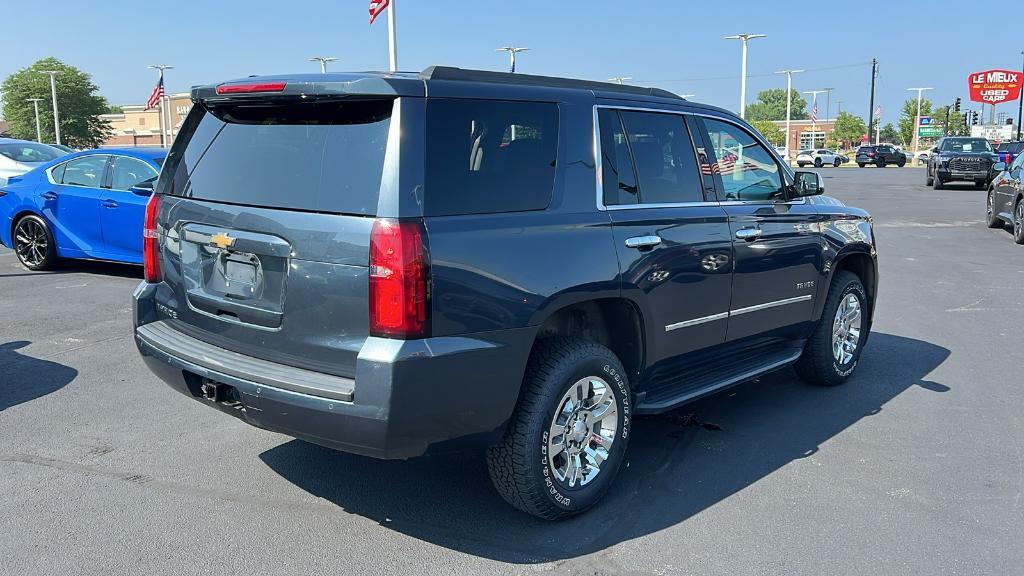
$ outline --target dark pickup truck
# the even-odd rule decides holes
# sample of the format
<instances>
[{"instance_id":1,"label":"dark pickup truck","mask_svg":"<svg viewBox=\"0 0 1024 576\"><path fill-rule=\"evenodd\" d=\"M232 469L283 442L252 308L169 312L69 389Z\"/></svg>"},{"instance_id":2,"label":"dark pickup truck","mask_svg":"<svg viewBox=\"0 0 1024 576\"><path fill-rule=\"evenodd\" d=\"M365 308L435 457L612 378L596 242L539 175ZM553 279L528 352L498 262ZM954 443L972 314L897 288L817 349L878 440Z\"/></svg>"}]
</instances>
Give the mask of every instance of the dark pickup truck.
<instances>
[{"instance_id":1,"label":"dark pickup truck","mask_svg":"<svg viewBox=\"0 0 1024 576\"><path fill-rule=\"evenodd\" d=\"M989 141L983 138L969 137L944 137L932 148L925 174L925 184L939 191L947 183L957 181L973 183L976 189L985 189L996 175L994 167L997 162L997 157Z\"/></svg>"},{"instance_id":2,"label":"dark pickup truck","mask_svg":"<svg viewBox=\"0 0 1024 576\"><path fill-rule=\"evenodd\" d=\"M622 465L634 416L661 412L793 363L801 377L820 385L839 385L854 372L870 331L877 290L875 243L870 215L827 196L817 173L792 171L750 125L726 110L687 101L665 91L614 84L435 67L420 73L367 73L256 77L192 89L192 107L164 165L145 217L145 279L134 292L134 341L151 371L182 394L260 427L337 449L382 458L404 458L476 446L485 447L491 479L504 500L529 513L551 519L581 512L601 500Z\"/></svg>"}]
</instances>

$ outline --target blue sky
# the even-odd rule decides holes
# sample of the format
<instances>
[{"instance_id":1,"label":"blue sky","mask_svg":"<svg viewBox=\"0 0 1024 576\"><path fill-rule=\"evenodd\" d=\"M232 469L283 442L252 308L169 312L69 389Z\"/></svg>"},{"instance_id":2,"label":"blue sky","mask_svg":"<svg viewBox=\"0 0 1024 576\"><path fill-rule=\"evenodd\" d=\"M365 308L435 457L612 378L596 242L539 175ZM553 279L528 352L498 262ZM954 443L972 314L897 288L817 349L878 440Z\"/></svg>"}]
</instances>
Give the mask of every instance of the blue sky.
<instances>
[{"instance_id":1,"label":"blue sky","mask_svg":"<svg viewBox=\"0 0 1024 576\"><path fill-rule=\"evenodd\" d=\"M678 93L694 93L696 100L736 110L739 96L740 43L721 39L726 35L747 32L769 35L749 43L748 102L762 89L785 86L785 78L770 73L783 68L805 68L809 72L794 76L794 87L801 90L835 87L831 97L833 116L839 100L844 110L867 115L871 57L881 61L877 97L883 108L883 122L895 121L903 100L912 96L906 87L931 86L937 88L926 95L943 104L965 94L968 73L989 68L1019 69L1024 41L1014 46L968 26L943 39L932 15L967 10L965 3L946 0L893 2L898 12L884 15L846 8L803 15L797 9L806 3L745 0L726 2L691 2L687 0L461 0L398 0L399 68L416 71L433 64L505 70L508 56L493 49L511 43L532 48L520 56L519 72L597 79L631 75L632 83L659 86ZM168 72L168 91L186 91L190 86L254 74L317 70L315 63L305 61L312 55L338 56L334 71L387 68L387 34L385 18L367 26L367 0L307 0L300 2L257 0L179 0L171 2L48 0L44 26L39 3L3 2L5 55L0 61L0 78L51 54L92 74L103 95L114 104L144 103L156 79L146 64L167 63L177 67ZM1003 104L998 110L1016 115L1016 104ZM812 2L805 5L824 9L828 3ZM825 116L825 102L819 101L820 116Z\"/></svg>"}]
</instances>

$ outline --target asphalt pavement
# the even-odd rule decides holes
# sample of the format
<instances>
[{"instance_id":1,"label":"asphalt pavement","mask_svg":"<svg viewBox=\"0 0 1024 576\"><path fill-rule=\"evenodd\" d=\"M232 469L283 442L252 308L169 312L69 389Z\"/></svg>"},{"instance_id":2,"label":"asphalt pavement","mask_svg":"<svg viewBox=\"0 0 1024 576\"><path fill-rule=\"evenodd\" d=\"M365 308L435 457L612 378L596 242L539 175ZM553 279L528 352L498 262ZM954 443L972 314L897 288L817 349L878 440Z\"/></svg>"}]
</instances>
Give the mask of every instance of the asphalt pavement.
<instances>
[{"instance_id":1,"label":"asphalt pavement","mask_svg":"<svg viewBox=\"0 0 1024 576\"><path fill-rule=\"evenodd\" d=\"M524 574L919 575L1024 573L1024 388L1021 376L1024 311L1024 247L1014 245L1009 232L984 227L984 193L967 186L933 192L919 169L883 169L822 169L828 193L874 213L879 248L880 290L874 330L855 377L834 390L806 386L789 369L727 391L667 415L636 419L627 461L606 502L581 517L558 523L538 521L508 507L492 489L481 454L384 461L338 453L248 426L175 393L151 376L135 353L130 326L130 293L141 277L139 267L73 262L54 274L22 270L11 251L0 248L0 574Z\"/></svg>"}]
</instances>

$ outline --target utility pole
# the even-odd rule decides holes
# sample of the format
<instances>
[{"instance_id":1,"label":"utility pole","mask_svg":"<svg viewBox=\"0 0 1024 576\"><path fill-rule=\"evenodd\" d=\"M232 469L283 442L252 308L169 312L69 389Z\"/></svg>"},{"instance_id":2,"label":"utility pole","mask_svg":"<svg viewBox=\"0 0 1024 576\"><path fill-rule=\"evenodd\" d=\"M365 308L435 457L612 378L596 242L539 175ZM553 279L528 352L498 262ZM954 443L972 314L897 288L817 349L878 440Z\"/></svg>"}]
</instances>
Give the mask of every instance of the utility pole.
<instances>
[{"instance_id":1,"label":"utility pole","mask_svg":"<svg viewBox=\"0 0 1024 576\"><path fill-rule=\"evenodd\" d=\"M161 141L161 146L166 148L169 129L171 124L170 120L169 105L165 105L164 101L164 97L160 97L160 119ZM166 96L166 85L164 81L165 70L174 68L172 65L149 65L148 68L159 70L159 81L161 87L162 85ZM165 125L165 110L167 113L167 119ZM166 99L169 101L169 97Z\"/></svg>"},{"instance_id":2,"label":"utility pole","mask_svg":"<svg viewBox=\"0 0 1024 576\"><path fill-rule=\"evenodd\" d=\"M826 92L826 114L825 118L827 120L831 118L830 113L830 98L831 92L835 89L832 87L822 89Z\"/></svg>"},{"instance_id":3,"label":"utility pole","mask_svg":"<svg viewBox=\"0 0 1024 576\"><path fill-rule=\"evenodd\" d=\"M516 68L516 55L517 53L529 50L529 48L525 47L518 47L510 45L495 49L498 51L505 51L509 53L510 59L510 72L515 74Z\"/></svg>"},{"instance_id":4,"label":"utility pole","mask_svg":"<svg viewBox=\"0 0 1024 576\"><path fill-rule=\"evenodd\" d=\"M32 102L34 106L35 117L35 121L37 136L37 142L42 142L41 135L40 119L39 114L39 110L38 103L44 100L39 98L31 98L25 100L31 102Z\"/></svg>"},{"instance_id":5,"label":"utility pole","mask_svg":"<svg viewBox=\"0 0 1024 576\"><path fill-rule=\"evenodd\" d=\"M922 95L924 91L931 90L934 88L926 87L921 87L919 88L908 88L907 91L917 91L917 109L916 118L914 126L913 138L914 146L914 160L915 164L921 164L917 158L919 150L919 130L921 115Z\"/></svg>"},{"instance_id":6,"label":"utility pole","mask_svg":"<svg viewBox=\"0 0 1024 576\"><path fill-rule=\"evenodd\" d=\"M875 106L874 102L875 98L875 89L877 73L877 69L878 61L874 57L871 62L872 63L871 80L870 97L869 112L867 130L867 135L870 140L870 133L871 135L872 124L874 120L874 114Z\"/></svg>"},{"instance_id":7,"label":"utility pole","mask_svg":"<svg viewBox=\"0 0 1024 576\"><path fill-rule=\"evenodd\" d=\"M50 70L48 71L40 71L40 73L49 75L50 79L52 99L54 120L55 142L57 144L62 144L61 139L59 121L59 116L55 78L55 77L63 72L56 70Z\"/></svg>"},{"instance_id":8,"label":"utility pole","mask_svg":"<svg viewBox=\"0 0 1024 576\"><path fill-rule=\"evenodd\" d=\"M632 80L632 77L616 76L618 77L613 77L608 79L608 81L616 82L617 84L621 85L625 82L623 81Z\"/></svg>"},{"instance_id":9,"label":"utility pole","mask_svg":"<svg viewBox=\"0 0 1024 576\"><path fill-rule=\"evenodd\" d=\"M332 62L338 59L334 57L322 56L315 56L310 58L309 57L309 61L316 61L320 63L321 73L326 74L327 70L327 63Z\"/></svg>"},{"instance_id":10,"label":"utility pole","mask_svg":"<svg viewBox=\"0 0 1024 576\"><path fill-rule=\"evenodd\" d=\"M1022 137L1022 122L1024 122L1024 92L1023 90L1019 100L1019 104L1017 124L1017 135L1016 139L1020 141ZM1024 51L1021 51L1022 58L1024 58ZM1024 65L1022 65L1022 72L1024 72Z\"/></svg>"},{"instance_id":11,"label":"utility pole","mask_svg":"<svg viewBox=\"0 0 1024 576\"><path fill-rule=\"evenodd\" d=\"M792 82L792 74L797 73L805 72L801 69L789 69L775 72L777 74L786 74L787 78L787 86L786 93L787 97L786 116L786 132L785 159L788 163L790 160L791 126Z\"/></svg>"},{"instance_id":12,"label":"utility pole","mask_svg":"<svg viewBox=\"0 0 1024 576\"><path fill-rule=\"evenodd\" d=\"M741 71L740 97L739 116L744 119L745 116L746 87L747 65L747 45L749 40L753 39L767 37L763 34L751 34L747 33L723 37L726 39L736 39L741 40L742 44Z\"/></svg>"}]
</instances>

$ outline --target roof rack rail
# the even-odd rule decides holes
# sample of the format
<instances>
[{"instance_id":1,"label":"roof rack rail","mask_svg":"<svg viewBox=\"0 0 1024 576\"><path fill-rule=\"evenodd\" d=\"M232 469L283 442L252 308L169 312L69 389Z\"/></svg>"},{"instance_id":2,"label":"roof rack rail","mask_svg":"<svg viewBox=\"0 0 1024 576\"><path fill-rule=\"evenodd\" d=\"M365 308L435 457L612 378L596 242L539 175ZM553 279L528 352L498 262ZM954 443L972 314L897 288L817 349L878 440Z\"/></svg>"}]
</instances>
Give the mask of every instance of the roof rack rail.
<instances>
[{"instance_id":1,"label":"roof rack rail","mask_svg":"<svg viewBox=\"0 0 1024 576\"><path fill-rule=\"evenodd\" d=\"M513 84L610 92L619 92L647 96L684 100L681 96L660 88L651 88L605 82L513 73L466 69L443 66L432 66L423 70L419 75L423 80L443 80Z\"/></svg>"}]
</instances>

